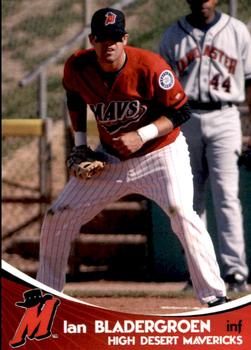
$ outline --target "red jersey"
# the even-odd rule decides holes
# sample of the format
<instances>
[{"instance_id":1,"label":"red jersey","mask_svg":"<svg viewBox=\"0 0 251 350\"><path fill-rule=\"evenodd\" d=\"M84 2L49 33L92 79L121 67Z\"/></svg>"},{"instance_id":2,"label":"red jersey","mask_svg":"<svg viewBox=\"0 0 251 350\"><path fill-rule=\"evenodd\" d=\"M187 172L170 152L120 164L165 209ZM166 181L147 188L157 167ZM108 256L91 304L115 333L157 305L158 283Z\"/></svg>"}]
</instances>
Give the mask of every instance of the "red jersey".
<instances>
[{"instance_id":1,"label":"red jersey","mask_svg":"<svg viewBox=\"0 0 251 350\"><path fill-rule=\"evenodd\" d=\"M135 131L141 127L151 123L163 115L169 116L164 112L167 107L178 110L187 100L187 98L181 85L169 65L159 55L149 51L137 48L126 46L125 51L127 56L127 60L124 66L116 77L112 85L108 85L98 64L94 49L82 50L78 51L74 54L66 61L65 65L63 81L64 88L68 91L75 92L79 94L85 103L89 105L95 116L101 142L109 152L121 158L112 145L112 138L116 137L123 133L131 131ZM180 129L176 128L168 134L147 142L144 145L140 150L130 156L133 157L151 152L171 143L175 140L179 133Z\"/></svg>"}]
</instances>

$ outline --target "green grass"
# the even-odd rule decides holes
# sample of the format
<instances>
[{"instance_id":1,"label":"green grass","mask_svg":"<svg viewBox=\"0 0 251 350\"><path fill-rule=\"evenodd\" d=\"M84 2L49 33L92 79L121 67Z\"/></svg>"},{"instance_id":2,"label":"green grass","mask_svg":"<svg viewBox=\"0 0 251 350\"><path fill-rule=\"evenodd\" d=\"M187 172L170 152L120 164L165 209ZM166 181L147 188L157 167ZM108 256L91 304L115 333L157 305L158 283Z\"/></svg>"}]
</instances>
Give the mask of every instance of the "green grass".
<instances>
[{"instance_id":1,"label":"green grass","mask_svg":"<svg viewBox=\"0 0 251 350\"><path fill-rule=\"evenodd\" d=\"M8 16L14 12L15 12L21 8L23 4L23 0L2 0L2 15L3 21Z\"/></svg>"},{"instance_id":2,"label":"green grass","mask_svg":"<svg viewBox=\"0 0 251 350\"><path fill-rule=\"evenodd\" d=\"M3 93L2 98L3 105L2 112L4 118L38 118L37 91L37 82L32 83L32 84L22 88L18 87L12 91ZM61 77L57 76L50 76L47 83L48 105L48 116L55 120L61 118L63 109L64 90L61 83Z\"/></svg>"},{"instance_id":3,"label":"green grass","mask_svg":"<svg viewBox=\"0 0 251 350\"><path fill-rule=\"evenodd\" d=\"M30 14L20 22L17 23L11 30L10 34L4 36L4 41L3 50L7 50L11 51L11 57L22 61L27 70L31 70L48 57L48 54L36 56L36 52L31 49L36 39L42 39L55 40L58 36L62 35L65 30L74 23L78 22L82 23L84 16L81 10L79 13L73 10L73 4L81 4L81 0L61 0L58 5L50 15L36 15ZM20 4L18 7L14 1L8 3L6 0L3 4L3 10L6 18L7 14L15 14L20 8Z\"/></svg>"},{"instance_id":4,"label":"green grass","mask_svg":"<svg viewBox=\"0 0 251 350\"><path fill-rule=\"evenodd\" d=\"M2 96L2 114L4 118L36 118L37 116L36 92L36 89L33 84L23 88L17 88L12 91L5 92Z\"/></svg>"},{"instance_id":5,"label":"green grass","mask_svg":"<svg viewBox=\"0 0 251 350\"><path fill-rule=\"evenodd\" d=\"M62 0L60 3L50 15L42 15L30 16L28 21L26 19L14 27L14 33L17 33L21 31L27 33L32 39L39 38L43 38L54 39L58 36L62 34L66 27L70 25L76 21L83 21L83 13L77 13L72 11L72 2L68 0Z\"/></svg>"},{"instance_id":6,"label":"green grass","mask_svg":"<svg viewBox=\"0 0 251 350\"><path fill-rule=\"evenodd\" d=\"M52 76L48 78L47 89L48 87L48 116L55 120L60 119L62 118L63 108L63 103L65 94L61 81L61 77L57 76Z\"/></svg>"},{"instance_id":7,"label":"green grass","mask_svg":"<svg viewBox=\"0 0 251 350\"><path fill-rule=\"evenodd\" d=\"M250 0L239 0L237 1L238 5L238 10L237 17L245 23L249 20L250 20L251 16L251 5ZM225 0L224 2L226 2Z\"/></svg>"},{"instance_id":8,"label":"green grass","mask_svg":"<svg viewBox=\"0 0 251 350\"><path fill-rule=\"evenodd\" d=\"M186 0L172 1L156 0L152 2L151 10L146 12L140 13L139 10L140 28L132 31L131 34L130 43L135 46L139 46L150 50L157 51L161 36L166 28L179 18L189 13L190 9ZM237 17L241 20L245 22L251 17L250 8L250 0L238 0L238 12ZM138 0L135 4L130 7L128 13L135 14L144 2L143 0ZM217 8L219 10L228 13L228 8L229 0L221 0Z\"/></svg>"},{"instance_id":9,"label":"green grass","mask_svg":"<svg viewBox=\"0 0 251 350\"><path fill-rule=\"evenodd\" d=\"M36 15L28 14L24 20L16 24L10 32L3 31L3 50L8 50L12 58L21 62L27 72L31 71L47 57L47 53L41 53L37 54L32 50L33 44L37 39L41 39L55 40L60 35L73 23L83 21L84 9L78 13L74 10L73 4L83 4L83 0L60 0L53 13L46 15ZM186 0L172 1L155 0L151 2L150 11L142 11L141 6L147 2L143 0L139 0L129 6L125 11L129 15L138 15L140 24L130 31L130 44L156 51L158 48L160 38L165 28L176 20L181 16L189 12L189 7ZM2 107L4 116L9 118L24 117L31 118L37 116L37 84L35 82L28 86L23 88L17 87L7 93L4 93L2 99ZM55 118L61 118L62 112L62 101L64 97L64 92L61 82L61 77L48 76L48 116ZM15 15L22 7L23 0L3 0L2 4L3 16L4 21L8 15ZM238 0L238 19L247 20L250 15L249 0ZM219 4L219 10L228 11L228 0L222 0ZM98 3L102 6L111 5L114 1L107 1L103 0ZM3 84L7 84L11 79L5 78L3 66ZM65 61L65 57L60 59L61 63Z\"/></svg>"}]
</instances>

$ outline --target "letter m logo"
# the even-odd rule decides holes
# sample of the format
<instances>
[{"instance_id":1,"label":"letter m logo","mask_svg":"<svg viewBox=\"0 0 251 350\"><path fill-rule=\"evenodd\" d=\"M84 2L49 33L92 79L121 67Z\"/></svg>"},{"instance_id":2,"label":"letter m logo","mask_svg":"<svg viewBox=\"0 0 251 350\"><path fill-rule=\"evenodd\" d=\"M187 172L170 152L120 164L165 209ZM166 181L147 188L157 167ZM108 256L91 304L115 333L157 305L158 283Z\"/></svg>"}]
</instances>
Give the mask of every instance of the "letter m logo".
<instances>
[{"instance_id":1,"label":"letter m logo","mask_svg":"<svg viewBox=\"0 0 251 350\"><path fill-rule=\"evenodd\" d=\"M58 307L61 301L49 294L42 297L42 294L38 295L34 295L33 291L26 292L26 294L33 294L28 298L25 303L16 303L16 305L26 308L25 312L21 320L19 325L13 338L8 344L13 348L20 347L26 343L26 338L32 339L41 340L47 338L51 336L51 330L56 312Z\"/></svg>"}]
</instances>

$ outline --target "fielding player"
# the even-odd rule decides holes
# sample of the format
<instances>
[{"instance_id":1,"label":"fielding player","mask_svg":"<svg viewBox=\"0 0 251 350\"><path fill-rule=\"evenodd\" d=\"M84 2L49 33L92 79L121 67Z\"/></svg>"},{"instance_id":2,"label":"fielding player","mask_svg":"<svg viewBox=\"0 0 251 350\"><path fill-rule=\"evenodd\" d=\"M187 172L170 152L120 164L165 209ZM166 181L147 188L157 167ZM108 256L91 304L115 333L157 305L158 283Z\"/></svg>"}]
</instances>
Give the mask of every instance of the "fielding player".
<instances>
[{"instance_id":1,"label":"fielding player","mask_svg":"<svg viewBox=\"0 0 251 350\"><path fill-rule=\"evenodd\" d=\"M160 53L172 67L175 71L189 99L189 104L192 109L192 118L183 126L182 130L188 142L194 179L194 208L201 217L205 217L205 199L206 185L209 177L215 211L219 242L219 251L223 266L224 280L229 283L229 291L242 292L248 289L247 285L248 269L246 261L242 214L240 202L238 197L239 179L239 170L237 164L241 149L241 128L239 114L236 105L244 101L245 93L245 79L247 90L247 98L251 112L251 38L246 26L238 20L215 10L217 0L187 0L191 8L191 14L180 19L165 31L160 46Z\"/></svg>"},{"instance_id":2,"label":"fielding player","mask_svg":"<svg viewBox=\"0 0 251 350\"><path fill-rule=\"evenodd\" d=\"M212 241L202 221L192 208L193 188L188 148L179 126L190 118L190 113L187 103L187 97L169 65L159 55L140 49L127 46L128 36L125 30L125 21L124 14L116 9L105 8L98 11L92 16L90 41L94 48L76 52L66 62L64 71L63 84L67 94L68 106L75 135L75 146L68 159L67 164L72 176L60 195L48 212L43 224L40 247L40 265L37 278L42 282L61 291L65 282L65 274L71 243L77 236L81 226L93 218L108 204L128 194L138 193L156 202L170 218L173 230L178 237L185 251L196 294L201 303L207 303L211 306L227 302L224 280L221 279ZM93 152L86 145L86 105L89 105L96 119L100 140L99 152Z\"/></svg>"}]
</instances>

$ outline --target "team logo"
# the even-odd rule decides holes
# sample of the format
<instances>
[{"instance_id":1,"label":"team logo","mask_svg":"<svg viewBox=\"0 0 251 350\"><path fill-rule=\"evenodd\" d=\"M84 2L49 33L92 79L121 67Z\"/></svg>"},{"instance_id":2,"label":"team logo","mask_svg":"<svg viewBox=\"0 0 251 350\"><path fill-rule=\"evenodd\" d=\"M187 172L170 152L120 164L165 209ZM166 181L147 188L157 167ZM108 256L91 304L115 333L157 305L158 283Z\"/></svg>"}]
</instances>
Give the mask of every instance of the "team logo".
<instances>
[{"instance_id":1,"label":"team logo","mask_svg":"<svg viewBox=\"0 0 251 350\"><path fill-rule=\"evenodd\" d=\"M174 77L172 72L168 70L165 70L160 74L159 79L159 84L162 89L167 90L171 89L174 85Z\"/></svg>"},{"instance_id":2,"label":"team logo","mask_svg":"<svg viewBox=\"0 0 251 350\"><path fill-rule=\"evenodd\" d=\"M139 122L143 117L147 111L147 106L141 103L137 100L130 100L126 101L110 101L108 105L104 103L99 103L95 105L89 105L92 110L99 125L103 125L110 135L117 133L119 131L124 131L128 130L128 127Z\"/></svg>"},{"instance_id":3,"label":"team logo","mask_svg":"<svg viewBox=\"0 0 251 350\"><path fill-rule=\"evenodd\" d=\"M61 301L50 294L42 295L41 290L37 289L33 289L23 293L24 301L22 302L16 302L15 306L21 307L26 309L13 338L8 344L13 348L23 346L26 342L26 338L39 340L45 339L51 336L51 331L56 312L58 307Z\"/></svg>"},{"instance_id":4,"label":"team logo","mask_svg":"<svg viewBox=\"0 0 251 350\"><path fill-rule=\"evenodd\" d=\"M113 24L117 21L116 20L117 15L112 12L107 12L105 16L106 16L105 25L106 26L112 24Z\"/></svg>"}]
</instances>

